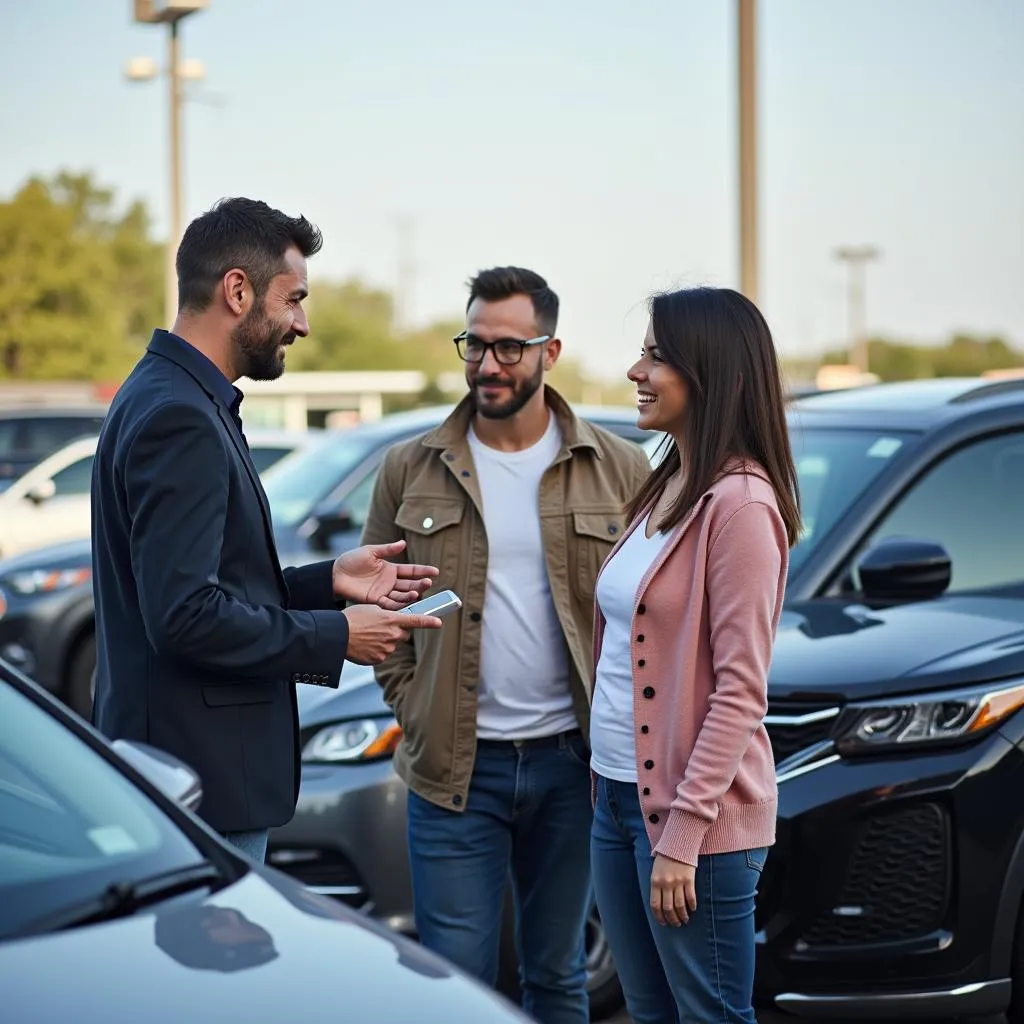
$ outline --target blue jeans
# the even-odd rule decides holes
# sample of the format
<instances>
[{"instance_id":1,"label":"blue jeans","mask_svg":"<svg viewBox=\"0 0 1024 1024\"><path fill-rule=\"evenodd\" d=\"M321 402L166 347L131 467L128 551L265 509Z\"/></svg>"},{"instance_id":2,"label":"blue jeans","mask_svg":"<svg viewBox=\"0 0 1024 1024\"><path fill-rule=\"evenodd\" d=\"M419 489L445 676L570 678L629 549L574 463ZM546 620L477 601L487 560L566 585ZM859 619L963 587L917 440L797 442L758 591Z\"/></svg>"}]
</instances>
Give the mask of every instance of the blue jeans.
<instances>
[{"instance_id":1,"label":"blue jeans","mask_svg":"<svg viewBox=\"0 0 1024 1024\"><path fill-rule=\"evenodd\" d=\"M584 932L590 905L589 834L592 817L588 748L578 732L532 741L480 741L464 812L444 809L410 792L408 799L408 832L416 925L421 943L492 987L497 983L501 924L505 890L511 873L516 910L516 935L524 1010L543 1024L588 1024Z\"/></svg>"},{"instance_id":2,"label":"blue jeans","mask_svg":"<svg viewBox=\"0 0 1024 1024\"><path fill-rule=\"evenodd\" d=\"M635 1024L727 1024L756 1021L752 1005L755 942L754 911L756 888L768 851L761 849L699 856L696 875L697 910L690 913L689 923L676 928L658 923L648 906L653 859L636 785L598 778L596 811L592 831L592 862L597 903L631 1016Z\"/></svg>"},{"instance_id":3,"label":"blue jeans","mask_svg":"<svg viewBox=\"0 0 1024 1024\"><path fill-rule=\"evenodd\" d=\"M264 863L268 841L269 829L222 833L222 837L233 846L259 863Z\"/></svg>"}]
</instances>

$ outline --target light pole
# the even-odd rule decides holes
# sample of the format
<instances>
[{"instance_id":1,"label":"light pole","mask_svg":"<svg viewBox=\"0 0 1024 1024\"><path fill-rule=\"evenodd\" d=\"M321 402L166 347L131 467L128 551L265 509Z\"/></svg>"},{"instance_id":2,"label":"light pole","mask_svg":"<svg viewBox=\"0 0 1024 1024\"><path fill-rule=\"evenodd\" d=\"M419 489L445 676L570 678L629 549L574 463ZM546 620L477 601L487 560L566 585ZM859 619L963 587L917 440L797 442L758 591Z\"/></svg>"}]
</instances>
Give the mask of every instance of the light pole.
<instances>
[{"instance_id":1,"label":"light pole","mask_svg":"<svg viewBox=\"0 0 1024 1024\"><path fill-rule=\"evenodd\" d=\"M869 345L867 331L865 285L865 270L867 262L881 256L880 250L872 246L847 246L837 248L834 253L837 259L846 263L848 270L848 295L847 299L848 341L851 361L861 373L869 373Z\"/></svg>"},{"instance_id":2,"label":"light pole","mask_svg":"<svg viewBox=\"0 0 1024 1024\"><path fill-rule=\"evenodd\" d=\"M204 75L200 62L189 62L184 65L179 61L178 25L182 19L207 7L207 0L133 0L134 21L148 24L166 24L169 30L166 74L169 80L169 106L170 218L165 259L165 321L168 329L173 325L177 310L177 282L175 264L176 251L183 230L182 219L181 115L183 78L200 78ZM127 73L131 80L144 80L155 77L157 73L155 63L141 58L129 62Z\"/></svg>"},{"instance_id":3,"label":"light pole","mask_svg":"<svg viewBox=\"0 0 1024 1024\"><path fill-rule=\"evenodd\" d=\"M753 302L758 302L757 120L756 115L756 0L737 0L737 41L739 126L739 234L740 256L740 291Z\"/></svg>"}]
</instances>

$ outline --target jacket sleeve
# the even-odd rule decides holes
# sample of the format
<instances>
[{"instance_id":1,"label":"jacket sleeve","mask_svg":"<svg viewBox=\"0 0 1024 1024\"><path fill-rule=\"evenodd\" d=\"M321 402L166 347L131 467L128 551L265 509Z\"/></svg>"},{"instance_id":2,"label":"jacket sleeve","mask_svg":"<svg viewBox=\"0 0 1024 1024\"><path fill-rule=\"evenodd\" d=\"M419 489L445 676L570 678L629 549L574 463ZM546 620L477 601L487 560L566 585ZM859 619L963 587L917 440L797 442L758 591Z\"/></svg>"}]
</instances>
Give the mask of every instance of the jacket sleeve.
<instances>
[{"instance_id":1,"label":"jacket sleeve","mask_svg":"<svg viewBox=\"0 0 1024 1024\"><path fill-rule=\"evenodd\" d=\"M289 607L294 609L313 610L335 610L345 603L336 597L333 590L333 560L325 560L303 566L285 568L283 571L289 591Z\"/></svg>"},{"instance_id":2,"label":"jacket sleeve","mask_svg":"<svg viewBox=\"0 0 1024 1024\"><path fill-rule=\"evenodd\" d=\"M362 545L377 545L404 539L394 522L402 500L401 485L402 472L399 462L402 448L391 448L386 455L376 480L361 540ZM383 692L384 701L394 710L397 719L401 722L401 706L405 691L414 677L416 665L415 649L411 640L398 644L392 655L374 667L375 677ZM393 561L407 561L404 552Z\"/></svg>"},{"instance_id":3,"label":"jacket sleeve","mask_svg":"<svg viewBox=\"0 0 1024 1024\"><path fill-rule=\"evenodd\" d=\"M217 426L204 411L186 403L171 402L156 407L141 424L127 451L123 468L123 481L130 524L130 555L143 622L149 642L158 654L222 675L225 681L278 680L300 674L321 674L332 680L339 678L348 642L348 621L337 611L291 611L279 606L250 604L229 595L219 584L219 567L228 509L228 454Z\"/></svg>"},{"instance_id":4,"label":"jacket sleeve","mask_svg":"<svg viewBox=\"0 0 1024 1024\"><path fill-rule=\"evenodd\" d=\"M788 542L779 512L763 502L750 502L734 512L710 544L705 583L714 684L707 711L655 852L695 866L705 835L718 817L720 802L734 781L741 760L767 709L767 678L773 651L775 614L783 592L781 577L787 560Z\"/></svg>"}]
</instances>

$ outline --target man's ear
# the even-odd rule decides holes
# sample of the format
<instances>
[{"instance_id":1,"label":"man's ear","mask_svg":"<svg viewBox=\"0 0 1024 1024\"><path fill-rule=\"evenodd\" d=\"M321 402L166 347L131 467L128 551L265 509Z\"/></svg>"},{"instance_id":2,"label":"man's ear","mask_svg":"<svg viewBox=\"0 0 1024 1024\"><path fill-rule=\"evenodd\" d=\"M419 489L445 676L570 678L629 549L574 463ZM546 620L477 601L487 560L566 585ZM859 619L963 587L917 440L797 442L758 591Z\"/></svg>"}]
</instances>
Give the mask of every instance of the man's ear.
<instances>
[{"instance_id":1,"label":"man's ear","mask_svg":"<svg viewBox=\"0 0 1024 1024\"><path fill-rule=\"evenodd\" d=\"M241 316L248 312L253 303L254 297L252 285L247 275L242 269L233 268L226 272L222 279L222 292L224 301L229 310L237 316Z\"/></svg>"},{"instance_id":2,"label":"man's ear","mask_svg":"<svg viewBox=\"0 0 1024 1024\"><path fill-rule=\"evenodd\" d=\"M546 371L551 370L557 362L561 352L562 344L561 339L554 338L545 343L544 348L544 367Z\"/></svg>"}]
</instances>

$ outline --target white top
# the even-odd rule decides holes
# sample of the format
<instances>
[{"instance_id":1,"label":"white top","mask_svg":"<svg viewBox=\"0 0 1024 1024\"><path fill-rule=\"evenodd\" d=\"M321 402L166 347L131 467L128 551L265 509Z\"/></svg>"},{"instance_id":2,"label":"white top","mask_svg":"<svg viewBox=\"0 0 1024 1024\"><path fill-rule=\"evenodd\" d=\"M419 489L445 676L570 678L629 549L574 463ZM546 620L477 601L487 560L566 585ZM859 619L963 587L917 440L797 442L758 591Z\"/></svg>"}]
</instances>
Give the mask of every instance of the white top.
<instances>
[{"instance_id":1,"label":"white top","mask_svg":"<svg viewBox=\"0 0 1024 1024\"><path fill-rule=\"evenodd\" d=\"M597 667L591 719L591 767L597 774L616 781L637 783L631 639L632 624L637 592L644 576L668 539L669 535L659 532L649 539L646 535L647 520L646 516L606 564L598 582L596 598L605 622L601 651Z\"/></svg>"},{"instance_id":2,"label":"white top","mask_svg":"<svg viewBox=\"0 0 1024 1024\"><path fill-rule=\"evenodd\" d=\"M477 472L488 542L488 564L482 624L481 672L476 733L484 739L524 739L556 734L577 726L569 685L568 649L553 603L544 556L539 515L539 490L541 478L561 450L562 438L553 414L543 437L530 448L512 453L495 450L482 443L470 426L468 440Z\"/></svg>"}]
</instances>

